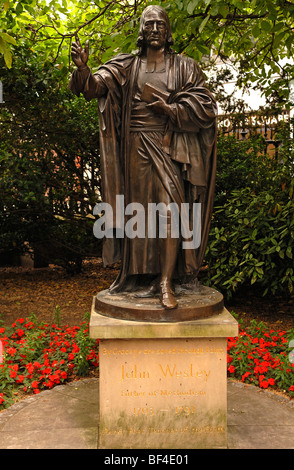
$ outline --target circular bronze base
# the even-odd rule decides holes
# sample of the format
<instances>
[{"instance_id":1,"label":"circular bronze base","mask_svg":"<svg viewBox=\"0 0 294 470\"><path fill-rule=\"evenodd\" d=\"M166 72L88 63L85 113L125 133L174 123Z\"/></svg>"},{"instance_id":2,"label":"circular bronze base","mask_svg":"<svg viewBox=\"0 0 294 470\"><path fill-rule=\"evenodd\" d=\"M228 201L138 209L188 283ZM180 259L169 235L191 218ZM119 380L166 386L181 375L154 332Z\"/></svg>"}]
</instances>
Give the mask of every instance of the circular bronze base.
<instances>
[{"instance_id":1,"label":"circular bronze base","mask_svg":"<svg viewBox=\"0 0 294 470\"><path fill-rule=\"evenodd\" d=\"M223 309L223 295L214 289L204 286L199 286L191 290L187 290L180 288L176 288L175 292L178 303L178 308L168 310L162 307L158 295L151 298L138 298L134 296L135 292L128 292L112 294L107 290L99 292L95 298L95 311L101 315L122 320L145 322L178 322L196 320L202 318L206 318L221 313Z\"/></svg>"}]
</instances>

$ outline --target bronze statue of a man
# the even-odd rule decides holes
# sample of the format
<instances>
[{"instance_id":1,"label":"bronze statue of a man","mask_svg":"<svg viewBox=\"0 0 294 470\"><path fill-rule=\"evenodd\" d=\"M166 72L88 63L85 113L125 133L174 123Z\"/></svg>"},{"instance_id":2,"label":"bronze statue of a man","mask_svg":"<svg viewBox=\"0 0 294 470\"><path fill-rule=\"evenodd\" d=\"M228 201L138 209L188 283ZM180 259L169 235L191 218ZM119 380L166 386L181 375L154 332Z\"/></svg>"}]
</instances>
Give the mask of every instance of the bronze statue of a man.
<instances>
[{"instance_id":1,"label":"bronze statue of a man","mask_svg":"<svg viewBox=\"0 0 294 470\"><path fill-rule=\"evenodd\" d=\"M87 101L98 97L103 200L112 205L115 216L117 195L124 195L125 205L137 202L143 205L147 217L149 203L164 203L168 208L171 203L176 203L179 208L188 203L191 210L194 202L201 203L201 245L194 249L184 249L181 236L173 237L171 233L171 212L158 215L164 217L167 229L165 237L144 237L105 238L103 248L103 258L105 266L121 259L120 275L109 289L112 293L134 290L134 281L149 280L146 289L135 293L139 297L149 297L159 292L162 306L168 309L177 308L177 303L172 284L174 279L196 278L200 270L206 248L212 211L216 164L216 123L217 107L214 99L206 86L202 72L195 61L183 55L175 54L171 48L173 41L169 20L164 8L152 5L144 10L141 19L137 54L120 54L103 65L93 75L87 64L90 49L87 41L84 50L77 37L72 46L72 57L77 67L71 78L69 87L77 95L82 93Z\"/></svg>"}]
</instances>

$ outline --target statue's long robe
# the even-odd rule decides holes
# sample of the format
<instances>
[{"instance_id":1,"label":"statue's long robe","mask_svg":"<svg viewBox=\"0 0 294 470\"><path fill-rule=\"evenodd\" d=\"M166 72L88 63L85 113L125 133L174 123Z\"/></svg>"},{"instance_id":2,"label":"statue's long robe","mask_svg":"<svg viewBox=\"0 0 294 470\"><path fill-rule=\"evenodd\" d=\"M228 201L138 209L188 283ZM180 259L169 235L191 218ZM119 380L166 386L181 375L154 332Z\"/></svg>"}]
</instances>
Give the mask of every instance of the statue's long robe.
<instances>
[{"instance_id":1,"label":"statue's long robe","mask_svg":"<svg viewBox=\"0 0 294 470\"><path fill-rule=\"evenodd\" d=\"M216 124L217 108L214 98L206 87L203 75L195 61L184 56L171 54L167 79L167 88L170 93L169 103L173 105L173 117L169 121L163 140L163 147L159 153L167 161L176 162L180 168L183 186L177 190L170 192L172 200L177 203L186 202L201 202L201 243L198 249L179 249L177 271L179 276L188 275L197 276L202 264L207 244L212 213L216 166ZM114 211L114 222L116 217L116 195L124 195L126 206L128 202L129 186L132 169L129 164L131 141L130 122L133 96L136 88L136 80L140 63L140 57L128 54L122 54L102 65L94 75L87 66L83 71L75 70L71 78L69 87L78 96L81 92L89 102L92 98L98 98L103 201L109 203ZM126 236L124 239L108 238L104 240L103 251L103 258L105 266L121 259L121 271L113 287L123 291L131 274L142 274L134 271L130 268L135 264L130 262L130 240ZM173 179L173 171L172 164L166 168L150 146L150 157L163 184L167 185L166 172L170 172L169 178ZM147 264L144 268L144 273L149 273Z\"/></svg>"}]
</instances>

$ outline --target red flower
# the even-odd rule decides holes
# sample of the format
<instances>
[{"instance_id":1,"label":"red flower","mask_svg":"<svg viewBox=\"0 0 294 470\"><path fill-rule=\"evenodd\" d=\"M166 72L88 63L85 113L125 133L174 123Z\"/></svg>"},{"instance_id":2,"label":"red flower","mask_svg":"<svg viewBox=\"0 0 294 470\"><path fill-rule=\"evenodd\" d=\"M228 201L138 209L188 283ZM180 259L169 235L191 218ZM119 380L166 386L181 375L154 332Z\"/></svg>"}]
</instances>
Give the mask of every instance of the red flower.
<instances>
[{"instance_id":1,"label":"red flower","mask_svg":"<svg viewBox=\"0 0 294 470\"><path fill-rule=\"evenodd\" d=\"M248 372L245 372L242 376L242 381L244 382L245 379L250 375L251 375L251 373L247 371Z\"/></svg>"},{"instance_id":2,"label":"red flower","mask_svg":"<svg viewBox=\"0 0 294 470\"><path fill-rule=\"evenodd\" d=\"M53 375L49 375L49 380L53 382L54 383L60 383L60 379L58 375L56 374L51 374Z\"/></svg>"},{"instance_id":3,"label":"red flower","mask_svg":"<svg viewBox=\"0 0 294 470\"><path fill-rule=\"evenodd\" d=\"M37 381L33 381L31 385L33 389L34 387L36 390L38 386L38 382Z\"/></svg>"},{"instance_id":4,"label":"red flower","mask_svg":"<svg viewBox=\"0 0 294 470\"><path fill-rule=\"evenodd\" d=\"M267 388L269 384L265 379L264 381L260 382L260 387L263 388Z\"/></svg>"},{"instance_id":5,"label":"red flower","mask_svg":"<svg viewBox=\"0 0 294 470\"><path fill-rule=\"evenodd\" d=\"M230 373L234 373L235 371L235 366L231 365L230 365L228 369L228 370Z\"/></svg>"},{"instance_id":6,"label":"red flower","mask_svg":"<svg viewBox=\"0 0 294 470\"><path fill-rule=\"evenodd\" d=\"M33 367L32 363L28 363L26 366L27 370L28 370L29 374L32 374L34 370L34 365Z\"/></svg>"},{"instance_id":7,"label":"red flower","mask_svg":"<svg viewBox=\"0 0 294 470\"><path fill-rule=\"evenodd\" d=\"M55 383L49 380L47 383L44 383L44 386L49 387L47 388L52 388L54 384Z\"/></svg>"},{"instance_id":8,"label":"red flower","mask_svg":"<svg viewBox=\"0 0 294 470\"><path fill-rule=\"evenodd\" d=\"M17 349L12 347L10 347L6 349L6 353L12 356L17 352Z\"/></svg>"}]
</instances>

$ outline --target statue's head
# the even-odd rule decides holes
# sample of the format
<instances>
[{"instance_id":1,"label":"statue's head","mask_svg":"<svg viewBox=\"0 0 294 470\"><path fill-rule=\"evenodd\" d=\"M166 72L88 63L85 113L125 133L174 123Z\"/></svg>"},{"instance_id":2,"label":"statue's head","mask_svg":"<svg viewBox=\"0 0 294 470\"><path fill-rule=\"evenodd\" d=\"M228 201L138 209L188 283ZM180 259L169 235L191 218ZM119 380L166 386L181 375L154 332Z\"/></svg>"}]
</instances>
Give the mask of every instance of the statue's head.
<instances>
[{"instance_id":1,"label":"statue's head","mask_svg":"<svg viewBox=\"0 0 294 470\"><path fill-rule=\"evenodd\" d=\"M139 49L139 55L143 55L148 46L156 48L160 48L164 46L166 52L172 52L170 47L174 44L169 19L167 13L162 7L155 5L149 5L143 12L141 17L139 34L137 42Z\"/></svg>"}]
</instances>

